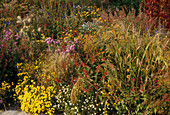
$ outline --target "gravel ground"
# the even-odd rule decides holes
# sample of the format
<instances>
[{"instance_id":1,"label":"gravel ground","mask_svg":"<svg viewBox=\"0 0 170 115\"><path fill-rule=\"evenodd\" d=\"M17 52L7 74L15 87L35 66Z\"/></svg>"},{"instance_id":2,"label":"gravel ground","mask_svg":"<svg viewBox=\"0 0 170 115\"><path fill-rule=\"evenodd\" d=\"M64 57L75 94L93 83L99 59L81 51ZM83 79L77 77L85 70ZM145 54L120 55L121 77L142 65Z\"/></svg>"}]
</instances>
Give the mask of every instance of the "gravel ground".
<instances>
[{"instance_id":1,"label":"gravel ground","mask_svg":"<svg viewBox=\"0 0 170 115\"><path fill-rule=\"evenodd\" d=\"M0 110L0 115L32 115L24 112L24 111L10 110L4 111ZM57 114L53 114L56 115L63 115L63 113L55 113ZM42 113L41 115L43 115Z\"/></svg>"},{"instance_id":2,"label":"gravel ground","mask_svg":"<svg viewBox=\"0 0 170 115\"><path fill-rule=\"evenodd\" d=\"M28 114L22 111L10 110L6 110L8 111L0 111L0 115L31 115L29 114Z\"/></svg>"}]
</instances>

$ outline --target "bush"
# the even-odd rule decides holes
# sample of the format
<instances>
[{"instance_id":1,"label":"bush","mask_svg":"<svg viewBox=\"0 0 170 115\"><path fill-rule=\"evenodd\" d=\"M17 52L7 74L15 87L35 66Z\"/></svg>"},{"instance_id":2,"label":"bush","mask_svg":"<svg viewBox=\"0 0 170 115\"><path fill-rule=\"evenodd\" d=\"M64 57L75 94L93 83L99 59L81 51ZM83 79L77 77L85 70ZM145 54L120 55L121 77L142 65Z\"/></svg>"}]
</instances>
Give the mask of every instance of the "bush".
<instances>
[{"instance_id":1,"label":"bush","mask_svg":"<svg viewBox=\"0 0 170 115\"><path fill-rule=\"evenodd\" d=\"M12 30L4 30L1 35L0 46L0 74L1 72L0 81L0 87L1 93L0 91L0 96L5 104L7 104L11 102L12 100L11 98L13 93L14 93L12 89L16 87L15 86L17 83L18 79L17 75L18 71L17 72L16 64L22 61L21 59L22 51L22 47L19 46L20 42L21 36L15 35L14 34Z\"/></svg>"}]
</instances>

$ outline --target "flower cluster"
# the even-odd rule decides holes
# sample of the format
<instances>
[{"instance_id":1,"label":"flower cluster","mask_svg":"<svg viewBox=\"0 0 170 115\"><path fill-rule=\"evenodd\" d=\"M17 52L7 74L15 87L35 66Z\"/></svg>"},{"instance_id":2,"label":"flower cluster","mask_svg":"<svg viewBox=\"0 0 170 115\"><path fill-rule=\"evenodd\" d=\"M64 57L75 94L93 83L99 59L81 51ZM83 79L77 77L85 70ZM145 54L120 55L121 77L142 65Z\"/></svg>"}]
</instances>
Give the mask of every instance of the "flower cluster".
<instances>
[{"instance_id":1,"label":"flower cluster","mask_svg":"<svg viewBox=\"0 0 170 115\"><path fill-rule=\"evenodd\" d=\"M40 60L36 60L33 66L32 67L27 64L18 63L17 65L18 69L21 73L19 73L17 74L20 79L19 78L18 83L15 88L15 92L14 97L13 95L15 101L20 100L18 101L21 105L21 109L26 112L28 113L37 114L43 113L51 115L54 114L55 110L52 106L54 102L53 103L56 92L57 91L54 83L52 86L46 85L46 83L44 83L39 85L38 86L39 82L43 81L43 80L47 82L47 81L44 76L45 75L39 74L38 74L37 78L42 79L41 81L36 81L38 80L29 75L29 74L33 75L27 70L31 70L31 69L35 72L41 72L39 71L41 64L42 64ZM28 71L29 72L24 72L24 71Z\"/></svg>"},{"instance_id":2,"label":"flower cluster","mask_svg":"<svg viewBox=\"0 0 170 115\"><path fill-rule=\"evenodd\" d=\"M36 86L36 87L32 85L25 85L27 86L23 89L23 93L22 94L18 96L18 98L20 101L21 105L21 109L24 111L28 113L33 113L39 115L37 114L43 113L51 115L53 115L55 111L55 108L52 107L53 105L54 94L56 93L54 86L50 86L46 88L43 86ZM33 80L32 82L34 82Z\"/></svg>"},{"instance_id":3,"label":"flower cluster","mask_svg":"<svg viewBox=\"0 0 170 115\"><path fill-rule=\"evenodd\" d=\"M5 91L6 90L10 91L10 89L11 85L5 81L3 81L0 88L0 91Z\"/></svg>"},{"instance_id":4,"label":"flower cluster","mask_svg":"<svg viewBox=\"0 0 170 115\"><path fill-rule=\"evenodd\" d=\"M71 41L66 40L63 42L59 40L56 41L54 40L50 37L48 38L46 38L44 42L46 42L47 43L49 48L48 49L49 52L52 46L54 50L55 47L55 51L53 52L58 53L62 52L61 53L63 54L68 53L75 53L76 48L79 47L78 43L78 39L76 38L75 37L73 42Z\"/></svg>"}]
</instances>

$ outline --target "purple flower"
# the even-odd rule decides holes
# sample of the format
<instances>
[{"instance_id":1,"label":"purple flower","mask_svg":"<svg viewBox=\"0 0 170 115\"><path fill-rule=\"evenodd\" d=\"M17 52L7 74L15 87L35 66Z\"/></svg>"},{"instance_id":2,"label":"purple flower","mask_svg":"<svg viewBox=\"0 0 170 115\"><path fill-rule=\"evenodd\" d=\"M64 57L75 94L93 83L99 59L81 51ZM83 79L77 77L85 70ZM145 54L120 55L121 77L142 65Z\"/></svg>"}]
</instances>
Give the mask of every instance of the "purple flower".
<instances>
[{"instance_id":1,"label":"purple flower","mask_svg":"<svg viewBox=\"0 0 170 115\"><path fill-rule=\"evenodd\" d=\"M49 14L51 13L47 12L48 15L51 15Z\"/></svg>"},{"instance_id":2,"label":"purple flower","mask_svg":"<svg viewBox=\"0 0 170 115\"><path fill-rule=\"evenodd\" d=\"M1 101L0 99L0 103L3 103L2 99Z\"/></svg>"},{"instance_id":3,"label":"purple flower","mask_svg":"<svg viewBox=\"0 0 170 115\"><path fill-rule=\"evenodd\" d=\"M26 91L23 91L24 94Z\"/></svg>"},{"instance_id":4,"label":"purple flower","mask_svg":"<svg viewBox=\"0 0 170 115\"><path fill-rule=\"evenodd\" d=\"M16 30L14 31L18 33L20 31Z\"/></svg>"},{"instance_id":5,"label":"purple flower","mask_svg":"<svg viewBox=\"0 0 170 115\"><path fill-rule=\"evenodd\" d=\"M9 35L7 34L5 35L3 36L5 37L9 37Z\"/></svg>"},{"instance_id":6,"label":"purple flower","mask_svg":"<svg viewBox=\"0 0 170 115\"><path fill-rule=\"evenodd\" d=\"M15 47L14 50L17 50L18 48L19 47Z\"/></svg>"},{"instance_id":7,"label":"purple flower","mask_svg":"<svg viewBox=\"0 0 170 115\"><path fill-rule=\"evenodd\" d=\"M18 37L15 39L18 40L20 38Z\"/></svg>"},{"instance_id":8,"label":"purple flower","mask_svg":"<svg viewBox=\"0 0 170 115\"><path fill-rule=\"evenodd\" d=\"M45 39L44 43L45 42L46 42L52 39L51 38L50 36L49 38Z\"/></svg>"},{"instance_id":9,"label":"purple flower","mask_svg":"<svg viewBox=\"0 0 170 115\"><path fill-rule=\"evenodd\" d=\"M45 42L49 45L50 43L50 41Z\"/></svg>"},{"instance_id":10,"label":"purple flower","mask_svg":"<svg viewBox=\"0 0 170 115\"><path fill-rule=\"evenodd\" d=\"M50 49L47 49L47 51L50 51Z\"/></svg>"},{"instance_id":11,"label":"purple flower","mask_svg":"<svg viewBox=\"0 0 170 115\"><path fill-rule=\"evenodd\" d=\"M62 50L59 48L56 50L59 52Z\"/></svg>"},{"instance_id":12,"label":"purple flower","mask_svg":"<svg viewBox=\"0 0 170 115\"><path fill-rule=\"evenodd\" d=\"M56 43L55 44L59 43L59 40L58 40L54 42Z\"/></svg>"},{"instance_id":13,"label":"purple flower","mask_svg":"<svg viewBox=\"0 0 170 115\"><path fill-rule=\"evenodd\" d=\"M71 50L67 49L66 52L69 52Z\"/></svg>"},{"instance_id":14,"label":"purple flower","mask_svg":"<svg viewBox=\"0 0 170 115\"><path fill-rule=\"evenodd\" d=\"M78 39L74 38L74 40L77 44L78 43Z\"/></svg>"},{"instance_id":15,"label":"purple flower","mask_svg":"<svg viewBox=\"0 0 170 115\"><path fill-rule=\"evenodd\" d=\"M11 22L7 22L8 26L10 23Z\"/></svg>"},{"instance_id":16,"label":"purple flower","mask_svg":"<svg viewBox=\"0 0 170 115\"><path fill-rule=\"evenodd\" d=\"M12 43L15 45L18 43L16 42Z\"/></svg>"},{"instance_id":17,"label":"purple flower","mask_svg":"<svg viewBox=\"0 0 170 115\"><path fill-rule=\"evenodd\" d=\"M7 33L10 35L13 33L11 32Z\"/></svg>"},{"instance_id":18,"label":"purple flower","mask_svg":"<svg viewBox=\"0 0 170 115\"><path fill-rule=\"evenodd\" d=\"M64 51L61 53L65 54L67 52Z\"/></svg>"}]
</instances>

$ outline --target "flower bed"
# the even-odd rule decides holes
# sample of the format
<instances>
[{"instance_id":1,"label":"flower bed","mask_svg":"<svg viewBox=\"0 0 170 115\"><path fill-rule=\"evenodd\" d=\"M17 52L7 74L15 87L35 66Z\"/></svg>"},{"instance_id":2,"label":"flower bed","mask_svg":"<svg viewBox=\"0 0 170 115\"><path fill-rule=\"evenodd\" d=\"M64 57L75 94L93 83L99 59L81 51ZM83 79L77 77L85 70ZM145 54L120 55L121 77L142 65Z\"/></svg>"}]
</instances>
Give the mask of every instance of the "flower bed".
<instances>
[{"instance_id":1,"label":"flower bed","mask_svg":"<svg viewBox=\"0 0 170 115\"><path fill-rule=\"evenodd\" d=\"M5 12L0 13L4 17L0 21L2 25L1 29L0 50L0 108L5 109L9 107L18 105L22 111L32 114L53 114L61 112L65 114L82 115L87 114L91 114L95 115L100 114L108 115L117 114L168 114L169 96L169 53L169 32L164 28L152 28L151 22L146 21L150 18L141 10L137 17L134 9L125 16L125 9L117 10L112 16L112 12L109 8L107 11L94 5L86 5L83 3L77 6L72 2L64 1L58 2L50 0L40 4L38 0L33 3L29 2L27 4L8 6L8 8L4 8ZM27 10L27 14L20 13Z\"/></svg>"}]
</instances>

